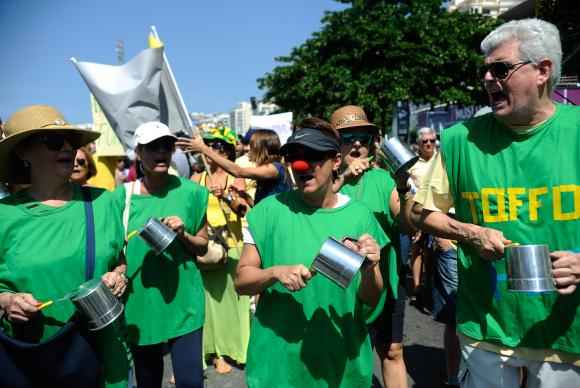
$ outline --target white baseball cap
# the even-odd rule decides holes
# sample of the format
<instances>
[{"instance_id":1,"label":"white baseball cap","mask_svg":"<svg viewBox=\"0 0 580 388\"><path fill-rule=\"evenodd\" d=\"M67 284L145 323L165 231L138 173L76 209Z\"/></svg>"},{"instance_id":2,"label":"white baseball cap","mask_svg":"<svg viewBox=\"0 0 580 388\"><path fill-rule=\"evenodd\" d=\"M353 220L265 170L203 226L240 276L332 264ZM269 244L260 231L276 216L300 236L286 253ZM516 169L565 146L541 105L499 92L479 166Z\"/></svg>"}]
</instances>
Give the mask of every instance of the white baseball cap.
<instances>
[{"instance_id":1,"label":"white baseball cap","mask_svg":"<svg viewBox=\"0 0 580 388\"><path fill-rule=\"evenodd\" d=\"M145 145L163 137L170 137L177 140L177 137L171 133L170 129L164 124L160 122L153 121L151 122L143 123L137 127L134 134L136 143L137 144Z\"/></svg>"}]
</instances>

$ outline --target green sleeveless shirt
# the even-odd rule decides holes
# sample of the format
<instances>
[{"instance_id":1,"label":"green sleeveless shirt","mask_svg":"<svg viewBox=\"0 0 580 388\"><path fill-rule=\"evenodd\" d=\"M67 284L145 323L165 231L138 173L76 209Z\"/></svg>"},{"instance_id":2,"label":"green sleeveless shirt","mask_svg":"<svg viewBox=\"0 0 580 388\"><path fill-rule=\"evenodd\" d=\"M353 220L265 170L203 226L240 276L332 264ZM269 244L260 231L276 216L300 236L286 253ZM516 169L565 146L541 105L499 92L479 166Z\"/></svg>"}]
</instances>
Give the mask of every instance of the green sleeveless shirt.
<instances>
[{"instance_id":1,"label":"green sleeveless shirt","mask_svg":"<svg viewBox=\"0 0 580 388\"><path fill-rule=\"evenodd\" d=\"M556 104L556 110L552 117L526 135L516 134L496 120L491 113L454 126L443 132L442 149L451 192L455 200L456 214L460 221L501 230L508 239L523 244L547 244L550 251L563 250L577 250L580 246L580 166L578 155L580 148L580 108ZM515 293L507 290L506 262L504 258L491 262L483 260L470 246L462 245L459 251L458 327L460 332L472 338L511 347L523 347L580 353L580 291L566 297L557 293Z\"/></svg>"}]
</instances>

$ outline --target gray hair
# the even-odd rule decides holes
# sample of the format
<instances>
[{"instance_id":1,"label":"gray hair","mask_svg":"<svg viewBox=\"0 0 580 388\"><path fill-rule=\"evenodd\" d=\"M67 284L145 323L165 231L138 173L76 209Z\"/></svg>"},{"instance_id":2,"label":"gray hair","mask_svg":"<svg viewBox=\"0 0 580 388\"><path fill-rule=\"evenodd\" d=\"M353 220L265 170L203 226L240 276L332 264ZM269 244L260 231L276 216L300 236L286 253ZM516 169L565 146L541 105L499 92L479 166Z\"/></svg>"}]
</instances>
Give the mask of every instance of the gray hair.
<instances>
[{"instance_id":1,"label":"gray hair","mask_svg":"<svg viewBox=\"0 0 580 388\"><path fill-rule=\"evenodd\" d=\"M561 72L562 51L559 31L556 26L548 22L534 18L528 18L530 19L516 20L503 24L487 35L485 39L481 42L481 50L486 57L494 50L501 45L511 40L515 40L520 43L519 48L519 52L520 60L524 61L528 60L536 64L547 58L552 61L553 67L548 86L549 91L552 91L557 85L559 81Z\"/></svg>"},{"instance_id":2,"label":"gray hair","mask_svg":"<svg viewBox=\"0 0 580 388\"><path fill-rule=\"evenodd\" d=\"M421 140L424 135L436 135L436 133L434 129L429 127L421 127L417 132L417 139L420 140Z\"/></svg>"}]
</instances>

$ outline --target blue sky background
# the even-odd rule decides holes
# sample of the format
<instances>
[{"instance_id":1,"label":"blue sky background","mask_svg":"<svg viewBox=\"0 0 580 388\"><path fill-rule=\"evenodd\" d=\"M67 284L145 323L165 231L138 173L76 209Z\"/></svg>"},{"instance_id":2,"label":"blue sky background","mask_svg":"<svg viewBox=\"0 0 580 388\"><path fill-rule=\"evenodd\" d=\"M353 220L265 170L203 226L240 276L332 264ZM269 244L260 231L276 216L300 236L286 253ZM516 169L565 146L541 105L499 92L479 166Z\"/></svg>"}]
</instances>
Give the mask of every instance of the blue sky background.
<instances>
[{"instance_id":1,"label":"blue sky background","mask_svg":"<svg viewBox=\"0 0 580 388\"><path fill-rule=\"evenodd\" d=\"M5 121L10 114L26 105L42 103L56 106L70 122L91 122L88 90L69 59L73 56L82 61L117 64L115 45L118 40L124 41L126 61L147 47L147 37L150 25L155 25L166 46L166 52L189 111L216 112L229 111L239 102L253 96L262 97L255 80L274 68L276 56L286 55L321 27L320 21L325 11L343 9L345 5L329 0L167 0L161 1L139 0L0 0L1 61L0 82L0 115Z\"/></svg>"}]
</instances>

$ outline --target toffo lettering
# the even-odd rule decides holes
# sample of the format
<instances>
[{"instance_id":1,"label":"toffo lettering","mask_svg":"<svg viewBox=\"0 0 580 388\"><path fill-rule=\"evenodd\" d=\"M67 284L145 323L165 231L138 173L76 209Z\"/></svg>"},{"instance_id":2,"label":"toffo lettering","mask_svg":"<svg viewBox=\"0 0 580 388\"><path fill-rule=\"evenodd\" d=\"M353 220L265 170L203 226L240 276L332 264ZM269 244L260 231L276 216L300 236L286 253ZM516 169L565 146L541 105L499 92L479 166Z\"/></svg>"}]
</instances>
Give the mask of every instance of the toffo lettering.
<instances>
[{"instance_id":1,"label":"toffo lettering","mask_svg":"<svg viewBox=\"0 0 580 388\"><path fill-rule=\"evenodd\" d=\"M546 187L528 188L519 187L501 188L482 188L480 192L462 192L460 197L468 202L473 224L488 223L497 223L515 221L519 219L535 222L539 221L540 214L539 210L551 202L551 213L554 221L567 221L580 219L580 185L566 184L550 188Z\"/></svg>"}]
</instances>

